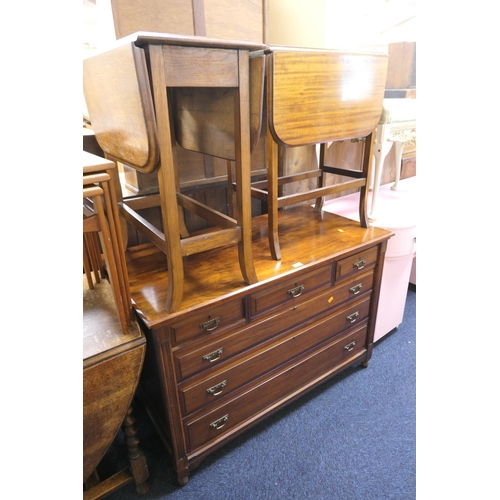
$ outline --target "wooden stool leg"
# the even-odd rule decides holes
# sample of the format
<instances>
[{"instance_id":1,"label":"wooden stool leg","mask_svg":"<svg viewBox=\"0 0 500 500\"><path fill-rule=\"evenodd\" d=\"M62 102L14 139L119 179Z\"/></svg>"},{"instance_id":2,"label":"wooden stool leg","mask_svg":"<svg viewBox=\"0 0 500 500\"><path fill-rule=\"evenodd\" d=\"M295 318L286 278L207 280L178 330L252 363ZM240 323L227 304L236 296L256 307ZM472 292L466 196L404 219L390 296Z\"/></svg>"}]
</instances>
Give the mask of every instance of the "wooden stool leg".
<instances>
[{"instance_id":1,"label":"wooden stool leg","mask_svg":"<svg viewBox=\"0 0 500 500\"><path fill-rule=\"evenodd\" d=\"M165 111L156 115L160 154L161 161L158 167L158 178L163 227L165 238L168 273L168 284L166 308L168 312L175 312L180 308L183 294L184 277L183 260L181 251L179 213L180 208L177 202L175 167L175 153L172 146L175 142L174 131L171 121L171 110L169 109L166 90L165 71L157 68L164 68L162 46L152 45L150 52L153 87L153 97L156 109L163 109Z\"/></svg>"},{"instance_id":2,"label":"wooden stool leg","mask_svg":"<svg viewBox=\"0 0 500 500\"><path fill-rule=\"evenodd\" d=\"M121 182L119 177L119 173L118 168L119 163L115 161L116 168L105 170L110 176L110 189L112 194L113 206L118 208L119 205L123 203L123 198ZM127 221L119 216L119 212L117 212L118 219L118 223L120 227L120 236L122 240L122 247L125 251L128 245L128 226ZM108 160L113 161L108 158L108 155L105 154L105 156Z\"/></svg>"},{"instance_id":3,"label":"wooden stool leg","mask_svg":"<svg viewBox=\"0 0 500 500\"><path fill-rule=\"evenodd\" d=\"M278 147L272 136L270 129L268 127L267 134L268 175L268 237L272 259L281 260L281 254L279 242L278 227Z\"/></svg>"},{"instance_id":4,"label":"wooden stool leg","mask_svg":"<svg viewBox=\"0 0 500 500\"><path fill-rule=\"evenodd\" d=\"M227 175L228 179L227 186L227 193L228 211L228 215L233 218L236 218L235 209L236 203L236 199L235 192L233 188L233 185L235 181L234 178L232 164L234 163L230 160L227 160Z\"/></svg>"},{"instance_id":5,"label":"wooden stool leg","mask_svg":"<svg viewBox=\"0 0 500 500\"><path fill-rule=\"evenodd\" d=\"M255 284L258 280L254 266L252 252L251 194L250 131L250 92L249 57L247 51L241 49L238 53L239 86L235 96L235 151L236 155L235 162L236 192L237 222L242 231L241 240L238 244L239 263L244 280L249 284Z\"/></svg>"},{"instance_id":6,"label":"wooden stool leg","mask_svg":"<svg viewBox=\"0 0 500 500\"><path fill-rule=\"evenodd\" d=\"M324 187L325 183L325 178L326 174L323 170L325 163L325 153L326 143L321 143L320 146L319 164L319 168L322 172L321 176L318 179L318 188ZM316 198L315 209L316 212L321 212L324 202L324 196Z\"/></svg>"},{"instance_id":7,"label":"wooden stool leg","mask_svg":"<svg viewBox=\"0 0 500 500\"><path fill-rule=\"evenodd\" d=\"M116 205L116 198L113 194L113 190L110 187L108 182L103 182L102 186L104 193L105 204L107 215L107 219L110 231L111 246L115 259L117 270L117 280L120 291L120 295L126 323L129 324L131 319L131 298L128 283L128 274L126 265L122 237L121 239L120 222L117 213L115 209Z\"/></svg>"},{"instance_id":8,"label":"wooden stool leg","mask_svg":"<svg viewBox=\"0 0 500 500\"><path fill-rule=\"evenodd\" d=\"M108 274L116 304L120 322L123 332L127 332L129 320L127 319L127 315L123 307L118 306L124 303L124 299L119 284L119 279L117 269L117 264L113 250L112 241L105 215L103 202L100 196L96 196L93 198L96 208L96 212L98 216L100 225L100 233L101 240L105 254Z\"/></svg>"},{"instance_id":9,"label":"wooden stool leg","mask_svg":"<svg viewBox=\"0 0 500 500\"><path fill-rule=\"evenodd\" d=\"M88 252L87 247L85 240L85 236L83 239L83 262L84 272L86 276L89 289L94 289L93 279L92 278L91 271L92 271Z\"/></svg>"},{"instance_id":10,"label":"wooden stool leg","mask_svg":"<svg viewBox=\"0 0 500 500\"><path fill-rule=\"evenodd\" d=\"M94 273L94 278L96 283L100 283L103 275L103 267L101 254L101 250L99 240L95 233L85 233L84 236L85 241L89 254L91 268Z\"/></svg>"},{"instance_id":11,"label":"wooden stool leg","mask_svg":"<svg viewBox=\"0 0 500 500\"><path fill-rule=\"evenodd\" d=\"M372 133L365 138L363 153L362 174L365 180L365 184L360 188L359 211L360 225L365 228L369 227L368 208L368 197L369 187L368 185L371 174L373 163L373 147L376 134Z\"/></svg>"}]
</instances>

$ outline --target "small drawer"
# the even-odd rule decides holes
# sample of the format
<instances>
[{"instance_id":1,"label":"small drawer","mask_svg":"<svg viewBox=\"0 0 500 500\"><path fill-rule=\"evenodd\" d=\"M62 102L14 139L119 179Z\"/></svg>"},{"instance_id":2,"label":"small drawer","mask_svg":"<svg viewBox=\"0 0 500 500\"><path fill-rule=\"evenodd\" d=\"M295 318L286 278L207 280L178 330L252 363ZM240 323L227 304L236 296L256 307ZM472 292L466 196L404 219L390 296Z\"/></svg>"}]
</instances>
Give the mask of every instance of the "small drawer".
<instances>
[{"instance_id":1,"label":"small drawer","mask_svg":"<svg viewBox=\"0 0 500 500\"><path fill-rule=\"evenodd\" d=\"M209 377L205 378L181 388L179 392L184 414L188 414L202 407L223 398L232 391L246 384L296 357L317 345L327 341L353 325L354 323L358 324L367 318L369 313L370 295L360 301L318 322L307 328L290 333L272 344L255 350L251 355L246 355L241 361L236 361Z\"/></svg>"},{"instance_id":2,"label":"small drawer","mask_svg":"<svg viewBox=\"0 0 500 500\"><path fill-rule=\"evenodd\" d=\"M188 319L172 325L171 328L174 334L175 343L177 344L209 334L227 330L231 327L237 327L246 323L243 299L239 299L234 301L229 302L207 309L197 314L190 315Z\"/></svg>"},{"instance_id":3,"label":"small drawer","mask_svg":"<svg viewBox=\"0 0 500 500\"><path fill-rule=\"evenodd\" d=\"M320 293L310 295L308 300L296 304L292 302L275 314L271 315L240 330L226 334L215 334L213 342L201 341L174 352L174 356L178 379L183 380L199 372L207 370L227 361L233 356L273 337L297 325L304 325L315 317L320 317L333 311L344 302L350 299L354 300L371 291L373 282L373 271L358 276Z\"/></svg>"},{"instance_id":4,"label":"small drawer","mask_svg":"<svg viewBox=\"0 0 500 500\"><path fill-rule=\"evenodd\" d=\"M193 416L185 421L188 453L204 445L212 440L219 439L226 433L236 429L246 421L256 418L275 408L313 383L319 382L331 375L347 363L352 361L366 349L367 324L351 329L346 335L340 336L331 343L320 348L298 362L287 366L281 371L256 384L251 388L216 408L197 417Z\"/></svg>"},{"instance_id":5,"label":"small drawer","mask_svg":"<svg viewBox=\"0 0 500 500\"><path fill-rule=\"evenodd\" d=\"M340 303L350 299L356 300L358 296L363 294L372 290L373 284L373 268L365 273L352 277L348 280L337 285L332 289L332 300L334 300L336 304L340 304Z\"/></svg>"},{"instance_id":6,"label":"small drawer","mask_svg":"<svg viewBox=\"0 0 500 500\"><path fill-rule=\"evenodd\" d=\"M250 313L253 318L281 304L293 301L300 297L304 297L323 286L328 286L332 284L331 264L306 273L298 273L298 275L279 284L257 293L250 296Z\"/></svg>"},{"instance_id":7,"label":"small drawer","mask_svg":"<svg viewBox=\"0 0 500 500\"><path fill-rule=\"evenodd\" d=\"M336 267L335 279L338 280L343 279L355 273L363 272L368 268L376 263L378 252L378 247L374 247L365 251L344 259L337 262Z\"/></svg>"}]
</instances>

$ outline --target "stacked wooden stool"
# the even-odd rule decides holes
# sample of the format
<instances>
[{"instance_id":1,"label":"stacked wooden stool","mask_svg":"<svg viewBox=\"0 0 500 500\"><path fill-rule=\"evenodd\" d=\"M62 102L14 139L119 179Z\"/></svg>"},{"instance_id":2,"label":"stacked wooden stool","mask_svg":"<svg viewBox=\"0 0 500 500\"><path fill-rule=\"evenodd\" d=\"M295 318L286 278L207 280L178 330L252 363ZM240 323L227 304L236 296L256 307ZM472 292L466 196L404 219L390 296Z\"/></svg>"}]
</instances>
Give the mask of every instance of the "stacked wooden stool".
<instances>
[{"instance_id":1,"label":"stacked wooden stool","mask_svg":"<svg viewBox=\"0 0 500 500\"><path fill-rule=\"evenodd\" d=\"M101 497L134 480L138 493L145 493L149 487L147 465L137 437L131 405L138 383L144 360L146 344L145 338L133 316L119 219L114 191L109 185L116 179L116 163L83 151L83 164L84 234L98 236L94 238L93 251L99 253L97 260L101 259L101 247L104 255L103 265L93 271L102 272L98 284L83 276L83 481L85 485L84 499L89 500ZM124 431L128 449L129 467L101 481L97 472L97 467L115 438L121 427ZM91 271L87 267L86 274Z\"/></svg>"}]
</instances>

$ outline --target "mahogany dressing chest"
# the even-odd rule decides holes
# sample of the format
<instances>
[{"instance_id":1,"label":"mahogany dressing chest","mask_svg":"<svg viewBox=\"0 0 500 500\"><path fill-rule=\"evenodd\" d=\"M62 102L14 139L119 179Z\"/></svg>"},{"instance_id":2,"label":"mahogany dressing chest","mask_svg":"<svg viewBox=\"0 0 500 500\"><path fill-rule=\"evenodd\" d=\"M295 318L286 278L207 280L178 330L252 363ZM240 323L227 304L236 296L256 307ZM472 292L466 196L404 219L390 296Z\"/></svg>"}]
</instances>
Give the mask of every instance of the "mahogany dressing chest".
<instances>
[{"instance_id":1,"label":"mahogany dressing chest","mask_svg":"<svg viewBox=\"0 0 500 500\"><path fill-rule=\"evenodd\" d=\"M248 286L242 279L234 246L185 257L185 291L181 310L168 314L165 309L168 275L164 255L149 243L127 251L131 295L147 339L147 350L138 393L173 459L179 483L185 484L191 471L209 454L252 426L346 368L355 364L367 366L372 354L374 329L384 257L390 232L376 227L362 228L358 222L325 212L316 213L309 206L299 205L286 210L280 215L282 259L277 261L271 258L267 236L267 219L265 215L253 218L253 255L259 282Z\"/></svg>"}]
</instances>

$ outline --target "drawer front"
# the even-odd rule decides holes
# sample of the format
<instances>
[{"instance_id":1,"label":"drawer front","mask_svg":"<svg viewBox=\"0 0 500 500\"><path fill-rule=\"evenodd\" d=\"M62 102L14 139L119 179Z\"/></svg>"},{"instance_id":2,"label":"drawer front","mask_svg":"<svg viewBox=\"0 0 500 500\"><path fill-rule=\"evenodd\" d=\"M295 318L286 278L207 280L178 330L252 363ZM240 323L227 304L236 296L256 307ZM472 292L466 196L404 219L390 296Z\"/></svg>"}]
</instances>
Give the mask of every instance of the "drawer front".
<instances>
[{"instance_id":1,"label":"drawer front","mask_svg":"<svg viewBox=\"0 0 500 500\"><path fill-rule=\"evenodd\" d=\"M336 280L340 280L355 274L363 272L375 264L378 256L378 247L374 247L347 258L341 260L337 262L335 276Z\"/></svg>"},{"instance_id":2,"label":"drawer front","mask_svg":"<svg viewBox=\"0 0 500 500\"><path fill-rule=\"evenodd\" d=\"M240 361L235 361L224 369L207 378L180 389L180 397L185 415L226 396L232 391L244 385L324 342L352 326L361 322L367 318L369 313L370 295L360 301L316 323L312 326L292 333L274 343L256 350L251 355L247 355Z\"/></svg>"},{"instance_id":3,"label":"drawer front","mask_svg":"<svg viewBox=\"0 0 500 500\"><path fill-rule=\"evenodd\" d=\"M299 297L305 297L313 291L318 289L323 286L328 286L332 284L331 264L301 275L288 280L280 284L254 294L250 296L250 313L252 317L258 316L267 311L281 304L294 301Z\"/></svg>"},{"instance_id":4,"label":"drawer front","mask_svg":"<svg viewBox=\"0 0 500 500\"><path fill-rule=\"evenodd\" d=\"M197 418L187 420L185 424L188 452L192 451L214 439L218 439L225 433L238 426L268 408L273 408L288 397L311 384L318 382L343 364L363 352L366 345L367 325L349 331L347 335L337 338L334 342L322 347L312 354L298 363L290 366L281 372L256 385L251 389L213 410Z\"/></svg>"},{"instance_id":5,"label":"drawer front","mask_svg":"<svg viewBox=\"0 0 500 500\"><path fill-rule=\"evenodd\" d=\"M226 331L232 327L240 326L246 323L245 316L243 298L237 300L225 303L206 310L197 314L190 315L188 320L179 322L172 325L171 328L174 334L175 343L179 344L188 340L192 340L208 334L222 331Z\"/></svg>"},{"instance_id":6,"label":"drawer front","mask_svg":"<svg viewBox=\"0 0 500 500\"><path fill-rule=\"evenodd\" d=\"M311 297L310 300L304 301L295 306L290 305L278 313L248 327L228 335L224 333L214 337L215 341L199 343L199 348L194 345L174 352L174 356L178 379L183 380L197 373L222 364L231 357L297 325L303 324L312 318L332 311L345 300L354 299L371 290L373 282L373 272L368 272Z\"/></svg>"}]
</instances>

